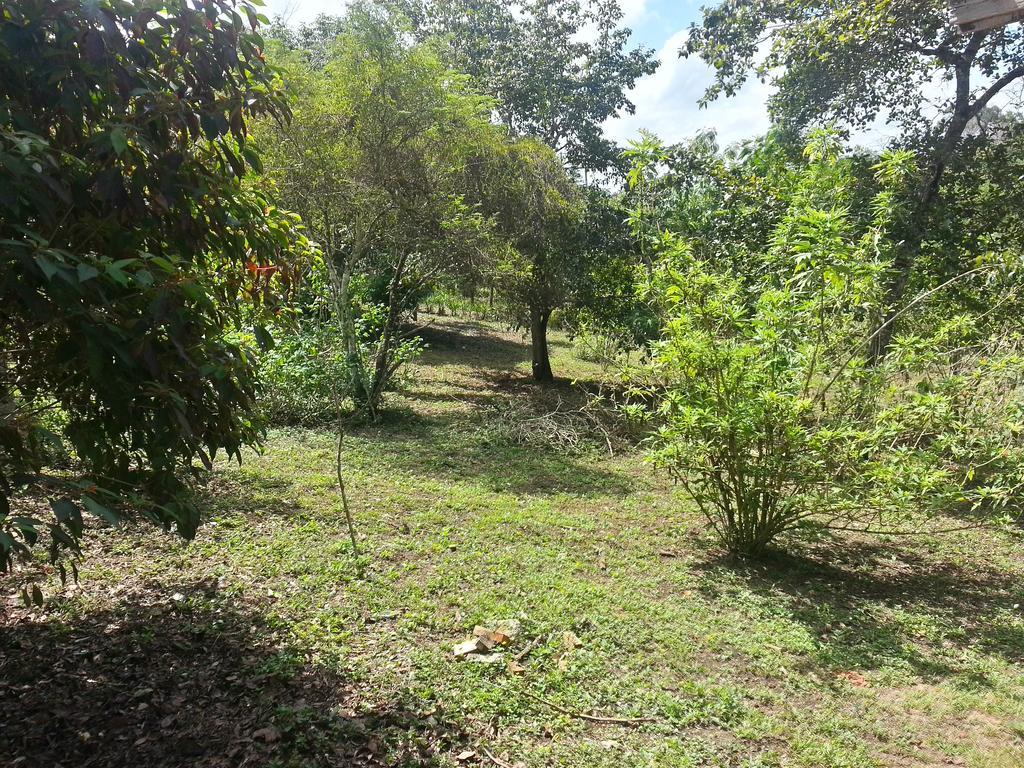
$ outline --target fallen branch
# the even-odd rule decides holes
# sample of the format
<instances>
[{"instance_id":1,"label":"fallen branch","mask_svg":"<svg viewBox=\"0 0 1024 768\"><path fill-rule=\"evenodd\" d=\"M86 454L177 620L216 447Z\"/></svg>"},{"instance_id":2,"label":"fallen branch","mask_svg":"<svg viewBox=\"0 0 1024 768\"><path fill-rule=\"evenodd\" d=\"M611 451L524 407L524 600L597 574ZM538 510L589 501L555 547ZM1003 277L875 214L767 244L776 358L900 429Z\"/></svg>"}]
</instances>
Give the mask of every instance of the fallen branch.
<instances>
[{"instance_id":1,"label":"fallen branch","mask_svg":"<svg viewBox=\"0 0 1024 768\"><path fill-rule=\"evenodd\" d=\"M643 717L629 718L604 716L579 712L568 709L535 694L525 691L520 691L518 693L545 705L561 714L591 722L631 726L652 722L657 722L660 718L652 717Z\"/></svg>"}]
</instances>

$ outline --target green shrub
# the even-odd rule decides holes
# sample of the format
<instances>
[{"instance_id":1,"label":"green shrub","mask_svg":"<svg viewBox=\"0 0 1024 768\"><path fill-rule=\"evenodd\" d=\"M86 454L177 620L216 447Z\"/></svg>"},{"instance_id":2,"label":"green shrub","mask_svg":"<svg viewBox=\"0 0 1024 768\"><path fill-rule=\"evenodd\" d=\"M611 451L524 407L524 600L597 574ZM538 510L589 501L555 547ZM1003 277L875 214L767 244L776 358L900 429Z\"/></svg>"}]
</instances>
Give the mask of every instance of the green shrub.
<instances>
[{"instance_id":1,"label":"green shrub","mask_svg":"<svg viewBox=\"0 0 1024 768\"><path fill-rule=\"evenodd\" d=\"M814 195L817 179L844 180L821 164L836 163L835 156L811 160L807 183L778 227L764 259L778 268L772 276L755 284L694 256L687 244L667 233L662 239L650 289L663 303L665 327L650 364L637 378L658 428L652 442L652 458L682 484L729 550L738 555L759 555L782 533L804 525L886 533L931 530L975 522L948 519L949 515L983 511L989 515L1012 512L1024 483L1024 363L1020 331L1011 323L994 334L983 314L951 314L925 331L901 335L883 359L872 361L867 354L881 314L880 278L891 262L890 226L900 211L891 187L907 176L908 156L886 157L877 167L882 188L873 204L874 219L859 233L846 208ZM962 280L1006 269L1004 264L972 270Z\"/></svg>"},{"instance_id":2,"label":"green shrub","mask_svg":"<svg viewBox=\"0 0 1024 768\"><path fill-rule=\"evenodd\" d=\"M584 328L576 333L573 339L572 349L575 356L582 360L598 363L607 368L617 362L622 352L622 346L616 339L606 334Z\"/></svg>"},{"instance_id":3,"label":"green shrub","mask_svg":"<svg viewBox=\"0 0 1024 768\"><path fill-rule=\"evenodd\" d=\"M340 333L334 325L317 323L305 326L298 332L283 336L272 349L265 353L261 367L263 390L259 401L262 415L271 426L316 426L336 419L338 398L346 398L350 393L350 382Z\"/></svg>"}]
</instances>

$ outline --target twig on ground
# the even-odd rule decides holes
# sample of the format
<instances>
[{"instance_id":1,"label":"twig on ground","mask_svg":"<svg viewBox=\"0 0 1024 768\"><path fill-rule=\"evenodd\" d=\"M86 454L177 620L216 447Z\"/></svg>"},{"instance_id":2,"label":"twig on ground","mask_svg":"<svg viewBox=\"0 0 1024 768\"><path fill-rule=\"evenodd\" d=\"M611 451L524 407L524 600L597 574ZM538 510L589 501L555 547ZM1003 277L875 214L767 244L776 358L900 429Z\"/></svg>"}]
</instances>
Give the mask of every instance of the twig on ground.
<instances>
[{"instance_id":1,"label":"twig on ground","mask_svg":"<svg viewBox=\"0 0 1024 768\"><path fill-rule=\"evenodd\" d=\"M425 329L434 325L435 321L436 320L432 319L427 322L415 327L410 330L405 331L399 336L403 339L409 339L413 338Z\"/></svg>"},{"instance_id":2,"label":"twig on ground","mask_svg":"<svg viewBox=\"0 0 1024 768\"><path fill-rule=\"evenodd\" d=\"M343 476L342 451L344 432L343 425L339 417L337 440L336 467L337 480L340 492L343 509L346 519L352 545L353 555L358 564L360 555L354 523L348 503L345 484ZM358 566L361 574L361 565Z\"/></svg>"},{"instance_id":3,"label":"twig on ground","mask_svg":"<svg viewBox=\"0 0 1024 768\"><path fill-rule=\"evenodd\" d=\"M537 636L522 650L514 657L514 661L518 662L522 661L525 657L539 646L543 640L543 636Z\"/></svg>"},{"instance_id":4,"label":"twig on ground","mask_svg":"<svg viewBox=\"0 0 1024 768\"><path fill-rule=\"evenodd\" d=\"M500 768L513 768L512 764L498 758L485 747L481 747L481 749L484 753L494 764Z\"/></svg>"},{"instance_id":5,"label":"twig on ground","mask_svg":"<svg viewBox=\"0 0 1024 768\"><path fill-rule=\"evenodd\" d=\"M605 716L579 712L568 709L535 694L525 691L519 691L520 694L545 705L562 714L591 722L632 726L652 722L657 722L660 718L652 717L642 717L630 718Z\"/></svg>"},{"instance_id":6,"label":"twig on ground","mask_svg":"<svg viewBox=\"0 0 1024 768\"><path fill-rule=\"evenodd\" d=\"M615 442L623 437L620 433L622 427L613 411L592 400L577 408L567 408L559 396L555 409L537 414L531 404L508 400L491 406L496 418L488 423L514 444L554 447L565 451L580 451L587 442L600 442L611 456L615 454Z\"/></svg>"}]
</instances>

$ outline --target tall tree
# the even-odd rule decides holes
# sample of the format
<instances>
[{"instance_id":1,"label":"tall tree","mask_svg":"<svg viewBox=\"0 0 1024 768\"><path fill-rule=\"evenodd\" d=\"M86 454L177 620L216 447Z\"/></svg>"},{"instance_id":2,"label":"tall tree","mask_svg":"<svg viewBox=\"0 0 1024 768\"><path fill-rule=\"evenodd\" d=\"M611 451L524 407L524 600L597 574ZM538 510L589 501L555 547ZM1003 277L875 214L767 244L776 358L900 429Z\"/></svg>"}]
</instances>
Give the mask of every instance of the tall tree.
<instances>
[{"instance_id":1,"label":"tall tree","mask_svg":"<svg viewBox=\"0 0 1024 768\"><path fill-rule=\"evenodd\" d=\"M186 480L195 459L207 465L220 448L236 458L262 435L250 414L257 383L250 356L231 333L261 319L292 274L292 253L304 243L293 218L276 210L259 190L241 182L248 166L260 163L247 138L246 121L256 114L286 119L286 106L263 59L256 10L229 0L62 0L3 2L0 17L0 226L0 568L48 537L52 553L77 546L84 508L113 521L128 501L152 520L189 537L198 525L198 511L188 498ZM14 514L10 497L29 485L51 500L51 516ZM47 444L63 443L78 472L45 472Z\"/></svg>"},{"instance_id":2,"label":"tall tree","mask_svg":"<svg viewBox=\"0 0 1024 768\"><path fill-rule=\"evenodd\" d=\"M579 225L582 208L580 189L568 174L561 160L550 147L536 140L523 139L503 145L490 160L490 172L483 204L508 246L497 268L499 286L514 305L522 308L530 331L532 352L532 372L535 380L546 383L553 380L547 340L548 323L553 310L563 305L589 274L586 262L589 252L580 246Z\"/></svg>"},{"instance_id":3,"label":"tall tree","mask_svg":"<svg viewBox=\"0 0 1024 768\"><path fill-rule=\"evenodd\" d=\"M618 161L618 150L603 134L602 122L620 113L633 113L635 107L626 94L639 77L654 72L658 64L651 49L629 46L630 30L621 25L623 14L616 0L518 0L509 3L498 0L392 0L412 21L417 38L439 40L453 69L469 74L489 93L498 99L497 114L515 137L526 136L540 140L560 153L572 167L582 170L606 170Z\"/></svg>"},{"instance_id":4,"label":"tall tree","mask_svg":"<svg viewBox=\"0 0 1024 768\"><path fill-rule=\"evenodd\" d=\"M715 68L716 76L704 99L733 94L752 73L778 86L769 106L775 119L792 124L837 121L853 126L866 126L884 112L914 133L925 125L924 139L919 144L925 169L915 192L913 208L905 221L901 247L896 253L887 293L890 314L903 299L927 234L924 223L938 195L944 171L961 148L967 126L1004 90L1024 78L1024 31L1020 24L966 34L950 26L947 0L912 0L896 3L885 0L840 0L828 3L797 0L756 0L741 3L729 1L704 10L703 20L693 25L681 55L698 55ZM938 123L928 123L922 91L937 78L952 84L952 93L944 103ZM885 349L896 326L890 322L879 335L879 349Z\"/></svg>"},{"instance_id":5,"label":"tall tree","mask_svg":"<svg viewBox=\"0 0 1024 768\"><path fill-rule=\"evenodd\" d=\"M335 289L338 314L353 380L352 395L374 417L382 395L401 361L400 326L403 313L415 305L409 299L445 273L476 257L477 238L487 229L483 217L464 202L468 166L486 145L500 142L499 130L489 122L491 100L474 92L465 76L450 72L426 45L410 45L400 29L378 7L361 6L351 11L323 69L301 51L280 54L297 92L293 118L286 127L269 122L263 135L270 173L277 179L283 197L300 212L323 249ZM367 347L357 330L354 303L354 280L383 281L376 339Z\"/></svg>"}]
</instances>

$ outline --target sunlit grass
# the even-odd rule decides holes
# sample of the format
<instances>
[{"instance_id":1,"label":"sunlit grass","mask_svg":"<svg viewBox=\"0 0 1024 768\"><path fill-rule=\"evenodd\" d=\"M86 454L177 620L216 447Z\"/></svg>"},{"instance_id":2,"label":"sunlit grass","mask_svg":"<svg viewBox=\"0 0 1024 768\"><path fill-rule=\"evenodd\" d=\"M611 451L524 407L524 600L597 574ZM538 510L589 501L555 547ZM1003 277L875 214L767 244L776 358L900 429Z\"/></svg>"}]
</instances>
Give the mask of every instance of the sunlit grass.
<instances>
[{"instance_id":1,"label":"sunlit grass","mask_svg":"<svg viewBox=\"0 0 1024 768\"><path fill-rule=\"evenodd\" d=\"M166 599L175 592L191 606L246 605L259 615L275 649L258 672L286 680L320 668L350 681L347 708L399 700L450 725L451 740L430 742L430 759L451 766L462 752L528 766L722 766L1017 765L1024 763L1024 698L1021 563L1012 543L992 533L966 533L942 540L789 542L791 553L759 565L725 561L678 490L650 470L638 449L610 456L597 449L571 455L502 443L488 429L487 404L529 390L526 347L518 336L491 325L439 319L433 346L410 374L383 424L354 426L344 440L345 475L364 553L358 564L352 554L334 481L334 437L329 431L275 431L262 455L250 455L241 467L223 465L202 489L208 522L191 544L141 531L103 533L82 569L81 588L49 609L69 623L122 600L112 585L129 584ZM277 748L281 764L317 764L321 742L348 738L323 701L310 700L307 711L281 710L273 718L284 735ZM453 658L452 647L480 624L516 618L523 628L504 660L524 651L520 671ZM600 366L573 359L567 340L556 334L552 362L560 376L590 380L601 375ZM634 727L588 722L567 712L654 719Z\"/></svg>"}]
</instances>

